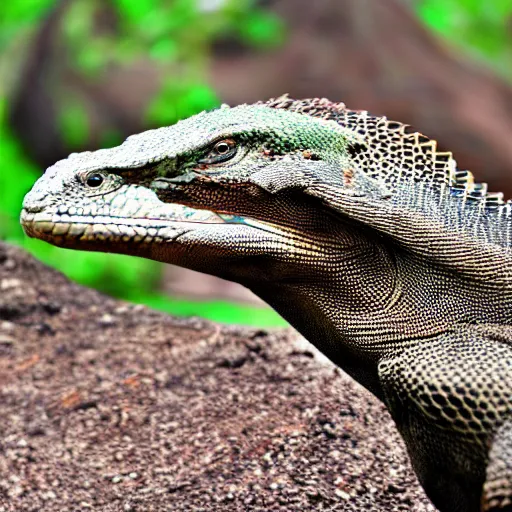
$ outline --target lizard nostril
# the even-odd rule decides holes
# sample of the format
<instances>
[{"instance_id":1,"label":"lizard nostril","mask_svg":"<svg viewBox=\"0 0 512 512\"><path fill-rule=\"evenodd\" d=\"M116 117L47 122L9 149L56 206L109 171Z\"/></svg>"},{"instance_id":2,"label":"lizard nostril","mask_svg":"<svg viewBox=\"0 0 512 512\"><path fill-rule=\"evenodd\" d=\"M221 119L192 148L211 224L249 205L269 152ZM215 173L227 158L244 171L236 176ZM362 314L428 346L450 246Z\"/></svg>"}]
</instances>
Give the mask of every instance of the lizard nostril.
<instances>
[{"instance_id":1,"label":"lizard nostril","mask_svg":"<svg viewBox=\"0 0 512 512\"><path fill-rule=\"evenodd\" d=\"M38 188L39 180L38 180L31 191L28 192L24 198L22 206L25 211L29 213L37 213L41 212L48 207L48 196L47 192L40 190L40 186Z\"/></svg>"}]
</instances>

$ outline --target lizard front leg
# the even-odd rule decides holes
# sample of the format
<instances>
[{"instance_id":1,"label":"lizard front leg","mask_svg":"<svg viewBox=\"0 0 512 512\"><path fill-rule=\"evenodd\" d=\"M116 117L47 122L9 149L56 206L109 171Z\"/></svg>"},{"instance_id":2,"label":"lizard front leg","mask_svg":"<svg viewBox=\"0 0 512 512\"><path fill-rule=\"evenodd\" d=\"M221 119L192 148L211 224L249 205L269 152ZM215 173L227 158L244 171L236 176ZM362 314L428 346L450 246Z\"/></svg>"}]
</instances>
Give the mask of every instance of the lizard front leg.
<instances>
[{"instance_id":1,"label":"lizard front leg","mask_svg":"<svg viewBox=\"0 0 512 512\"><path fill-rule=\"evenodd\" d=\"M486 512L512 512L512 415L499 427L494 436L489 454L489 463L487 467L486 478L483 495L483 510Z\"/></svg>"},{"instance_id":2,"label":"lizard front leg","mask_svg":"<svg viewBox=\"0 0 512 512\"><path fill-rule=\"evenodd\" d=\"M380 361L379 374L388 407L405 441L414 468L429 497L442 512L478 512L485 510L508 512L509 508L492 508L503 492L505 496L501 501L504 507L512 485L511 459L512 377L512 345L506 328L491 326L474 326L443 334L433 338L396 343L396 357L391 354ZM486 506L482 509L482 495Z\"/></svg>"}]
</instances>

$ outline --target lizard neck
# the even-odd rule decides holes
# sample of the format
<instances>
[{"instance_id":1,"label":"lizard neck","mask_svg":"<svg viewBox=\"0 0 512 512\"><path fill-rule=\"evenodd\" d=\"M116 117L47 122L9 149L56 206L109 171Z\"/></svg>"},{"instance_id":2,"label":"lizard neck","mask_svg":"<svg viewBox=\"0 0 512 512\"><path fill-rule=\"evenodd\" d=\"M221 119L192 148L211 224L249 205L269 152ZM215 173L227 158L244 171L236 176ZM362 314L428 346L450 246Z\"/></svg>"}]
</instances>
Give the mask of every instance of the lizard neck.
<instances>
[{"instance_id":1,"label":"lizard neck","mask_svg":"<svg viewBox=\"0 0 512 512\"><path fill-rule=\"evenodd\" d=\"M346 251L338 257L330 254L326 265L318 265L324 269L312 277L310 271L305 271L306 278L283 282L278 280L264 283L251 283L250 288L277 311L309 341L340 367L379 398L384 399L378 379L377 364L385 349L379 342L379 332L384 330L378 319L387 318L385 313L395 301L399 290L400 270L393 255L375 243L355 252ZM386 321L391 325L392 317Z\"/></svg>"}]
</instances>

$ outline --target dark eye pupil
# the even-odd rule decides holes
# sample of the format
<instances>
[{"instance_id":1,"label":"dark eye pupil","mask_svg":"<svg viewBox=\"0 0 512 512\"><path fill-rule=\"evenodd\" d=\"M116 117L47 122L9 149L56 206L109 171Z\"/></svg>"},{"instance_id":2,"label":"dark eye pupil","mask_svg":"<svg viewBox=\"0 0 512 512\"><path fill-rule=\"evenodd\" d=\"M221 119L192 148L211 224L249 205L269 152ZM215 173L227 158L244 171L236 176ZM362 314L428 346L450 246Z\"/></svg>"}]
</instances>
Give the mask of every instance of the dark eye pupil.
<instances>
[{"instance_id":1,"label":"dark eye pupil","mask_svg":"<svg viewBox=\"0 0 512 512\"><path fill-rule=\"evenodd\" d=\"M230 148L230 147L227 143L223 142L221 143L219 143L216 147L217 152L222 155L223 155L229 152Z\"/></svg>"},{"instance_id":2,"label":"dark eye pupil","mask_svg":"<svg viewBox=\"0 0 512 512\"><path fill-rule=\"evenodd\" d=\"M100 186L103 182L103 176L99 174L92 174L87 178L86 182L89 187L95 188Z\"/></svg>"}]
</instances>

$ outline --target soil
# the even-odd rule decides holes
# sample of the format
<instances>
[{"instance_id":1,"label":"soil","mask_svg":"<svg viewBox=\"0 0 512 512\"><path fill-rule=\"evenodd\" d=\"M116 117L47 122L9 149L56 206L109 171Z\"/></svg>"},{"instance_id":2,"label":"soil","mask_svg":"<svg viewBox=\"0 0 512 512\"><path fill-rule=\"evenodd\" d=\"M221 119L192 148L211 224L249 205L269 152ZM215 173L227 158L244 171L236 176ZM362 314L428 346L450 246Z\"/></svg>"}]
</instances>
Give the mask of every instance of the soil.
<instances>
[{"instance_id":1,"label":"soil","mask_svg":"<svg viewBox=\"0 0 512 512\"><path fill-rule=\"evenodd\" d=\"M75 284L18 249L0 243L0 512L23 511L321 511L434 511L412 472L403 444L386 410L375 398L323 358L291 330L262 330L220 325L197 319L175 318L140 306L117 301Z\"/></svg>"}]
</instances>

